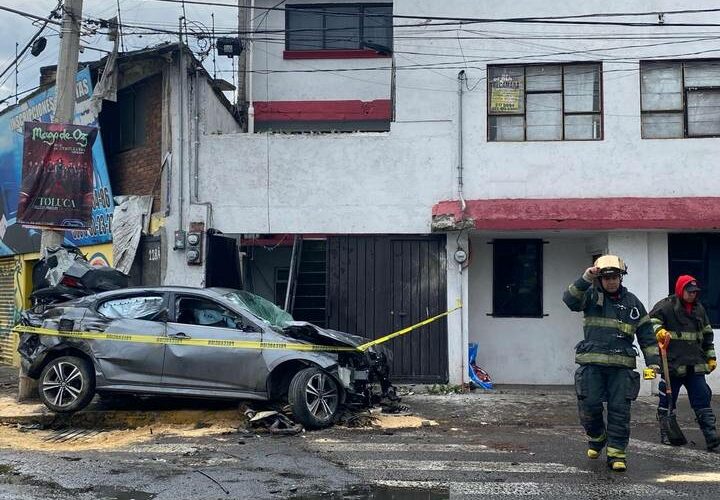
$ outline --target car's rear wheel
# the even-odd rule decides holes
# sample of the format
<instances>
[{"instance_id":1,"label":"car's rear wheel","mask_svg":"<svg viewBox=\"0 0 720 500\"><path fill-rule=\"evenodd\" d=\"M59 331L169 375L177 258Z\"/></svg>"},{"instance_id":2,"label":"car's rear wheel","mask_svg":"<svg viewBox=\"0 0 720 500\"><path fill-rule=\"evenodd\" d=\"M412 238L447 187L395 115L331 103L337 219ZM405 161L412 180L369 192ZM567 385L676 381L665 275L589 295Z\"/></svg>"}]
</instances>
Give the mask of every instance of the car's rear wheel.
<instances>
[{"instance_id":1,"label":"car's rear wheel","mask_svg":"<svg viewBox=\"0 0 720 500\"><path fill-rule=\"evenodd\" d=\"M291 381L288 392L288 401L291 407L293 415L297 421L309 429L318 429L326 427L332 424L337 414L340 402L340 390L335 379L326 372L318 368L313 367L303 369L296 374Z\"/></svg>"},{"instance_id":2,"label":"car's rear wheel","mask_svg":"<svg viewBox=\"0 0 720 500\"><path fill-rule=\"evenodd\" d=\"M40 399L52 411L60 413L67 413L79 411L91 401L94 395L95 383L91 364L85 359L73 356L63 356L50 361L43 369L39 378L38 391Z\"/></svg>"}]
</instances>

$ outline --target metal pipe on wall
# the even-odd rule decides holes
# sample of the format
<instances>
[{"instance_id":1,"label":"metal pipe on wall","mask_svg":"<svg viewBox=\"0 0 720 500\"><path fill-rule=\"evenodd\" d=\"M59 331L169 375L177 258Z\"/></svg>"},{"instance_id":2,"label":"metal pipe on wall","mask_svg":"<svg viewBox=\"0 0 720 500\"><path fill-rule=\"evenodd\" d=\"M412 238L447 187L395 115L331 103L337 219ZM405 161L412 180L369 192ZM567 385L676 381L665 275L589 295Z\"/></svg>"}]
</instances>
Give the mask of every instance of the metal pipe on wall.
<instances>
[{"instance_id":1,"label":"metal pipe on wall","mask_svg":"<svg viewBox=\"0 0 720 500\"><path fill-rule=\"evenodd\" d=\"M254 33L254 14L255 0L251 0L250 4L249 23L249 41L248 50L246 51L247 57L247 80L248 118L248 133L254 133L255 125L255 115L253 91L253 85Z\"/></svg>"},{"instance_id":2,"label":"metal pipe on wall","mask_svg":"<svg viewBox=\"0 0 720 500\"><path fill-rule=\"evenodd\" d=\"M463 190L464 186L463 175L463 160L463 101L464 87L466 80L466 75L464 69L458 73L458 127L457 125L458 135L457 156L458 160L457 167L457 187L459 200L461 205L462 218L464 221L466 206Z\"/></svg>"},{"instance_id":3,"label":"metal pipe on wall","mask_svg":"<svg viewBox=\"0 0 720 500\"><path fill-rule=\"evenodd\" d=\"M183 173L184 165L184 151L185 119L184 107L185 77L184 52L182 37L182 24L183 18L182 15L179 19L178 63L178 108L179 116L178 161L177 165L178 177L178 231L183 231L184 221L183 213L184 207L184 199L183 195L184 187L184 177Z\"/></svg>"}]
</instances>

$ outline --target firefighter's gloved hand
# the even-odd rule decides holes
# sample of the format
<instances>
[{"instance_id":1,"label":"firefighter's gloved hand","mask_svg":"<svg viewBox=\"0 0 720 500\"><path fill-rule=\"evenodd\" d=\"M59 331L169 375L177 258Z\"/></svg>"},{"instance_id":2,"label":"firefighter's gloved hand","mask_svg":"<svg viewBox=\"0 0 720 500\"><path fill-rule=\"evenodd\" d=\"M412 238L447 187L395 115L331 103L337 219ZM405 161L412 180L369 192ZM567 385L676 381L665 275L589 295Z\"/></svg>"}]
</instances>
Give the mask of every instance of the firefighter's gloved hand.
<instances>
[{"instance_id":1,"label":"firefighter's gloved hand","mask_svg":"<svg viewBox=\"0 0 720 500\"><path fill-rule=\"evenodd\" d=\"M582 278L586 281L590 283L592 283L599 275L599 268L597 267L588 267L583 274Z\"/></svg>"},{"instance_id":2,"label":"firefighter's gloved hand","mask_svg":"<svg viewBox=\"0 0 720 500\"><path fill-rule=\"evenodd\" d=\"M717 368L717 360L715 359L710 359L707 364L711 373L712 372Z\"/></svg>"},{"instance_id":3,"label":"firefighter's gloved hand","mask_svg":"<svg viewBox=\"0 0 720 500\"><path fill-rule=\"evenodd\" d=\"M647 368L651 369L657 374L661 373L660 372L660 367L659 365L651 364L652 365L648 365Z\"/></svg>"},{"instance_id":4,"label":"firefighter's gloved hand","mask_svg":"<svg viewBox=\"0 0 720 500\"><path fill-rule=\"evenodd\" d=\"M664 344L670 341L670 334L666 329L662 328L660 328L656 333L656 339L659 344Z\"/></svg>"}]
</instances>

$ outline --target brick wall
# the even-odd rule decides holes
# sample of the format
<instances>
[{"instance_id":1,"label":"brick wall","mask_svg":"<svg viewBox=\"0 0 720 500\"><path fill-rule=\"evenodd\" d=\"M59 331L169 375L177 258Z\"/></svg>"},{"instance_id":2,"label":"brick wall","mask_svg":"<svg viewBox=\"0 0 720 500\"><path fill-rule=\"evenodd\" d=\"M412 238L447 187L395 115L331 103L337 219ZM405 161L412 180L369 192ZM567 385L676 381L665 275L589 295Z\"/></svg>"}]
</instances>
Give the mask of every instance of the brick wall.
<instances>
[{"instance_id":1,"label":"brick wall","mask_svg":"<svg viewBox=\"0 0 720 500\"><path fill-rule=\"evenodd\" d=\"M114 154L109 154L107 160L111 184L114 195L153 195L153 212L160 211L161 140L162 118L162 75L158 74L145 80L141 84L148 93L145 121L145 142L140 146ZM118 107L124 104L119 99Z\"/></svg>"}]
</instances>

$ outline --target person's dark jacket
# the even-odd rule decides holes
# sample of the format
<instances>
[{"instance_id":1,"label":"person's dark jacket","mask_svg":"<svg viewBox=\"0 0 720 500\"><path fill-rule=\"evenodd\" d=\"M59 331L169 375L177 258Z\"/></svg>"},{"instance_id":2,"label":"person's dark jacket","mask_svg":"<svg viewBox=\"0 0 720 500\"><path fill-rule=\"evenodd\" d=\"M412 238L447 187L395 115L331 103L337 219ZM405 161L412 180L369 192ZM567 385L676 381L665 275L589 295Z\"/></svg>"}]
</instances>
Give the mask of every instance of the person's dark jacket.
<instances>
[{"instance_id":1,"label":"person's dark jacket","mask_svg":"<svg viewBox=\"0 0 720 500\"><path fill-rule=\"evenodd\" d=\"M637 353L633 343L636 335L647 365L659 364L659 353L650 319L641 301L623 286L612 296L604 291L600 286L587 281L581 277L569 286L563 296L563 301L571 310L584 313L584 339L576 345L576 363L581 365L590 364L636 368L636 359Z\"/></svg>"},{"instance_id":2,"label":"person's dark jacket","mask_svg":"<svg viewBox=\"0 0 720 500\"><path fill-rule=\"evenodd\" d=\"M691 368L696 373L709 373L708 360L716 358L714 347L714 339L713 330L706 312L700 301L689 305L681 300L683 286L676 286L676 293L658 302L652 309L650 313L651 319L655 333L662 327L669 332L671 339L668 346L668 364L672 375L684 376Z\"/></svg>"}]
</instances>

